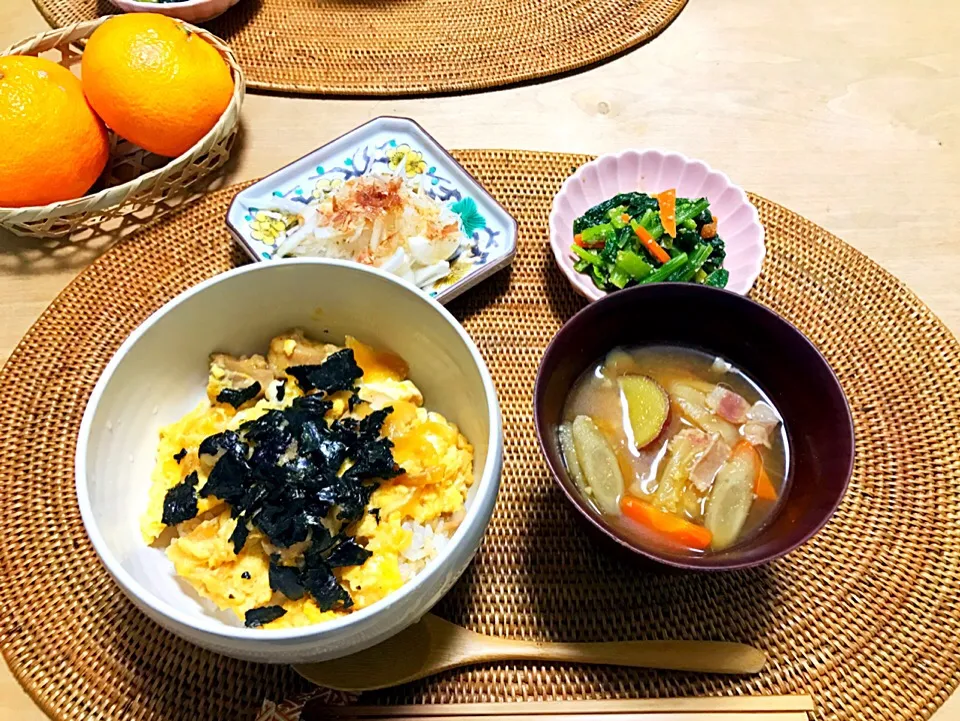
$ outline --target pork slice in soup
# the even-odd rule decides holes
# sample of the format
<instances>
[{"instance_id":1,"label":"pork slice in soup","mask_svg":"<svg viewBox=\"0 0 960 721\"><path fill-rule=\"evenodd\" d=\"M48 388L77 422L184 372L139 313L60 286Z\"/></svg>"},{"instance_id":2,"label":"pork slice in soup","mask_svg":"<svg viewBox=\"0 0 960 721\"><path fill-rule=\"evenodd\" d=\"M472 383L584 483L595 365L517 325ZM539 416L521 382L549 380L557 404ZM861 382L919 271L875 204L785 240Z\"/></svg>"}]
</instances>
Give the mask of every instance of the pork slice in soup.
<instances>
[{"instance_id":1,"label":"pork slice in soup","mask_svg":"<svg viewBox=\"0 0 960 721\"><path fill-rule=\"evenodd\" d=\"M594 509L643 543L673 552L700 553L720 552L739 543L760 529L771 517L783 492L789 461L785 430L776 409L752 381L725 361L691 349L666 346L617 348L594 364L577 380L566 401L559 438L565 464L577 487Z\"/></svg>"}]
</instances>

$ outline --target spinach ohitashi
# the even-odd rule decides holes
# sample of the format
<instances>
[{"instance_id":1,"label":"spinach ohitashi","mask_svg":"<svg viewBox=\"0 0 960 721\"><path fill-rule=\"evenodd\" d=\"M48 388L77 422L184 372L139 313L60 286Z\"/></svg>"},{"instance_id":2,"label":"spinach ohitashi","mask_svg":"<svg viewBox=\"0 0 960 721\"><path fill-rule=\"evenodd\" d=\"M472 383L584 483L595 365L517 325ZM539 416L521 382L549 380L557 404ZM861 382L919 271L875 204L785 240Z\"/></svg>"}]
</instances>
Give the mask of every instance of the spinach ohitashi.
<instances>
[{"instance_id":1,"label":"spinach ohitashi","mask_svg":"<svg viewBox=\"0 0 960 721\"><path fill-rule=\"evenodd\" d=\"M597 287L606 291L620 289L629 285L659 282L693 282L723 288L727 283L730 274L722 267L726 254L724 243L717 232L717 221L710 211L709 201L705 198L691 199L676 197L675 190L668 190L656 196L635 192L619 194L593 207L574 221L572 251L576 256L575 269L590 276Z\"/></svg>"}]
</instances>

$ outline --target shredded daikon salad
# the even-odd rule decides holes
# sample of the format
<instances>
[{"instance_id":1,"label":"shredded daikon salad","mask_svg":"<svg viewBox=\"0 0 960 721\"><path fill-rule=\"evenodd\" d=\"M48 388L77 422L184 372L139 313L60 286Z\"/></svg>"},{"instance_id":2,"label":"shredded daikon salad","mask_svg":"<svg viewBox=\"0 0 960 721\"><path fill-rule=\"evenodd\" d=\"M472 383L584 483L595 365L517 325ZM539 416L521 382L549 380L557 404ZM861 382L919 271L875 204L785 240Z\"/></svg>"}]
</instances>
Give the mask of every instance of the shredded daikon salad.
<instances>
[{"instance_id":1,"label":"shredded daikon salad","mask_svg":"<svg viewBox=\"0 0 960 721\"><path fill-rule=\"evenodd\" d=\"M279 243L274 257L301 256L346 259L378 267L425 288L451 272L451 263L467 243L459 215L438 200L429 196L419 183L398 176L370 174L348 180L334 192L309 205L298 204L290 209L298 215L299 221Z\"/></svg>"}]
</instances>

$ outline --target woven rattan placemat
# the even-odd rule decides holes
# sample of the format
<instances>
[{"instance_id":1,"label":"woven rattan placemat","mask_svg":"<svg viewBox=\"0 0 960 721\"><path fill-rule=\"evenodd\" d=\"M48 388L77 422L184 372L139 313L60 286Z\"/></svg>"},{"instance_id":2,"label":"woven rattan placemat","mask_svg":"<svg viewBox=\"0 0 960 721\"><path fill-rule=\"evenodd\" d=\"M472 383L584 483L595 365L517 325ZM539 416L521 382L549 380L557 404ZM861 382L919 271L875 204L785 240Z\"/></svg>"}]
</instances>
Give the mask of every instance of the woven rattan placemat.
<instances>
[{"instance_id":1,"label":"woven rattan placemat","mask_svg":"<svg viewBox=\"0 0 960 721\"><path fill-rule=\"evenodd\" d=\"M246 75L248 88L296 93L377 96L447 93L498 87L561 74L607 60L657 36L680 12L688 0L241 0L232 10L203 25L229 43ZM118 11L106 0L33 0L48 22L58 27Z\"/></svg>"},{"instance_id":2,"label":"woven rattan placemat","mask_svg":"<svg viewBox=\"0 0 960 721\"><path fill-rule=\"evenodd\" d=\"M834 520L808 545L766 568L701 576L639 566L584 538L571 510L549 478L535 441L530 400L535 372L542 350L563 321L583 305L556 269L547 245L547 212L561 181L587 157L505 151L459 151L456 155L520 221L520 241L514 265L468 293L451 306L484 354L496 382L504 416L506 456L502 488L493 520L474 563L436 612L477 631L510 636L559 640L706 638L752 642L770 654L768 668L756 678L734 678L613 668L591 668L512 663L469 668L364 698L365 703L463 702L723 694L812 693L823 719L925 718L931 714L960 682L960 457L960 344L917 298L876 264L825 231L776 204L754 196L767 232L768 257L752 296L783 314L814 339L836 370L850 399L856 425L857 458L852 485ZM242 261L223 224L224 211L235 190L227 188L161 219L101 257L62 293L25 337L0 375L8 399L0 417L0 505L5 529L0 538L0 645L15 674L39 703L58 718L245 719L266 697L279 700L306 688L291 669L242 663L199 650L161 630L127 602L99 564L82 528L74 493L73 464L76 431L90 390L111 355L137 324L175 294Z\"/></svg>"}]
</instances>

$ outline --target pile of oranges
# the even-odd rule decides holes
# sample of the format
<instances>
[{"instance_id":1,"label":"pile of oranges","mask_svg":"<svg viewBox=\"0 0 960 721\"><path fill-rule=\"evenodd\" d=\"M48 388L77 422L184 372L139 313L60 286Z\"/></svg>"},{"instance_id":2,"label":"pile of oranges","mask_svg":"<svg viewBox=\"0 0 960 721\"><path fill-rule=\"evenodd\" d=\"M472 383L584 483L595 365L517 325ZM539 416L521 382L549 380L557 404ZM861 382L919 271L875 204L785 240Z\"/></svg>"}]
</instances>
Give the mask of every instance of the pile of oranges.
<instances>
[{"instance_id":1,"label":"pile of oranges","mask_svg":"<svg viewBox=\"0 0 960 721\"><path fill-rule=\"evenodd\" d=\"M4 147L0 157L0 208L40 205L81 197L92 187L104 169L109 157L108 127L123 138L157 155L176 157L187 151L214 126L229 104L234 89L229 67L215 48L174 19L155 14L139 13L112 17L95 30L89 38L81 60L81 79L53 61L30 56L0 56L0 134Z\"/></svg>"}]
</instances>

